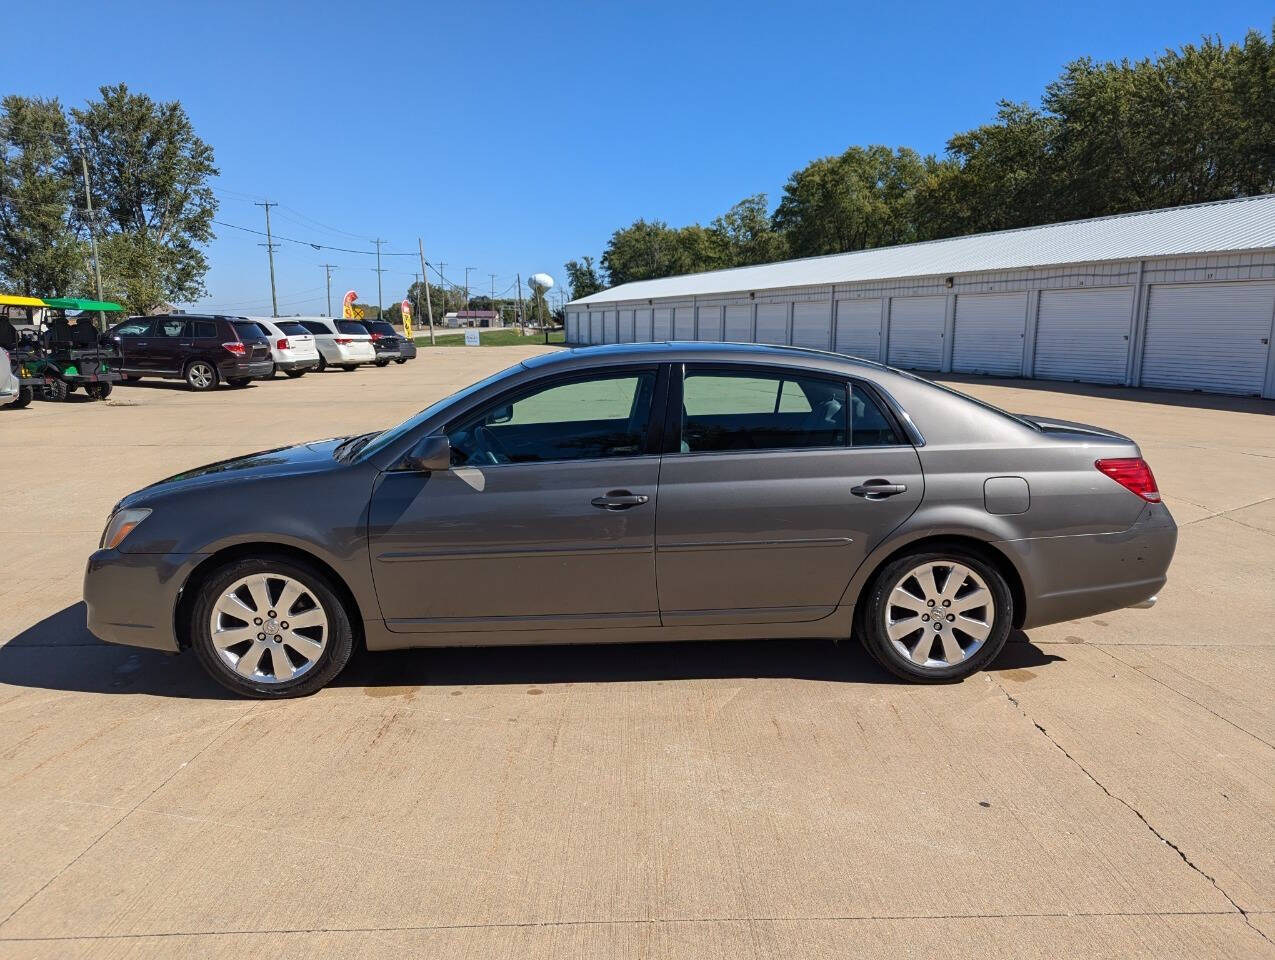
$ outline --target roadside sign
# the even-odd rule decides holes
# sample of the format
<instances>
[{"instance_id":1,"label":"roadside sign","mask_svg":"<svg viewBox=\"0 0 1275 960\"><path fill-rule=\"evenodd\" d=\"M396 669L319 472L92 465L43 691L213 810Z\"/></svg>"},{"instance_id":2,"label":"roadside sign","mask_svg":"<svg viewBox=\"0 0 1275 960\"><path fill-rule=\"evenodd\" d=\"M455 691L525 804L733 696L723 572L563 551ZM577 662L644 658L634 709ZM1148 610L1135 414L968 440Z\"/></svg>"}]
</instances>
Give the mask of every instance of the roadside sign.
<instances>
[{"instance_id":1,"label":"roadside sign","mask_svg":"<svg viewBox=\"0 0 1275 960\"><path fill-rule=\"evenodd\" d=\"M465 332L465 346L480 346L480 332L476 329L467 329Z\"/></svg>"}]
</instances>

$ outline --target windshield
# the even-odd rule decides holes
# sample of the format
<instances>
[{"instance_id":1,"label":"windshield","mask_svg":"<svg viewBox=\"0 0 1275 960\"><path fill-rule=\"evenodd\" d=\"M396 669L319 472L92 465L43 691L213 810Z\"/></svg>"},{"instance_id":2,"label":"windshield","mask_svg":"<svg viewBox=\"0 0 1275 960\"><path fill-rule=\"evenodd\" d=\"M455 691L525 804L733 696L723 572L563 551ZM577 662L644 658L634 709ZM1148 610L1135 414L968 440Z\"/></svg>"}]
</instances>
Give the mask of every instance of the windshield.
<instances>
[{"instance_id":1,"label":"windshield","mask_svg":"<svg viewBox=\"0 0 1275 960\"><path fill-rule=\"evenodd\" d=\"M388 446L415 429L449 405L470 396L521 368L522 364L515 364L436 402L405 421L378 434L360 448L358 454L358 459L362 461Z\"/></svg>"},{"instance_id":2,"label":"windshield","mask_svg":"<svg viewBox=\"0 0 1275 960\"><path fill-rule=\"evenodd\" d=\"M361 324L353 321L337 321L336 326L339 332L351 335L368 335L368 329Z\"/></svg>"}]
</instances>

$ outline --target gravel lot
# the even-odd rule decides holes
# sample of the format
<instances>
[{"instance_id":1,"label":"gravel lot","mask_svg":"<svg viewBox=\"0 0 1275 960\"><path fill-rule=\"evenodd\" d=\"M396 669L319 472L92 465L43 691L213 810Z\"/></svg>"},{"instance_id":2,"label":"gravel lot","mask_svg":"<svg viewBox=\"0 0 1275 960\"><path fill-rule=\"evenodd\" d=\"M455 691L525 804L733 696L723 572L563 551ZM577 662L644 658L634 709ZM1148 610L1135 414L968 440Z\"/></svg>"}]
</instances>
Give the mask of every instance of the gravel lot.
<instances>
[{"instance_id":1,"label":"gravel lot","mask_svg":"<svg viewBox=\"0 0 1275 960\"><path fill-rule=\"evenodd\" d=\"M110 401L0 410L0 894L0 957L695 957L1275 957L1275 403L1040 383L977 381L959 386L1007 408L1108 425L1139 440L1181 528L1178 554L1159 605L1017 634L992 671L958 685L926 688L896 684L855 645L795 642L422 651L359 657L335 686L307 700L267 704L229 699L188 658L100 645L84 631L80 576L112 505L124 493L190 466L280 444L386 426L456 388L545 347L425 351L408 366L319 374L203 396L166 382L118 389Z\"/></svg>"}]
</instances>

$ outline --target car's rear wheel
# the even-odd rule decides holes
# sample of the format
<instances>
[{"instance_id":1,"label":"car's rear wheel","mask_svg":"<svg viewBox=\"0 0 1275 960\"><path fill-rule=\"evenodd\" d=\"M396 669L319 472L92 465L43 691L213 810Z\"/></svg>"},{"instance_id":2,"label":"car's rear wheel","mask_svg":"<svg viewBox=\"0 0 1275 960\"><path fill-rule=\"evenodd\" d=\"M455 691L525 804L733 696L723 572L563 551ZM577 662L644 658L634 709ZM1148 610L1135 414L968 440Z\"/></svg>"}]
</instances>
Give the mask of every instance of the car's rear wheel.
<instances>
[{"instance_id":1,"label":"car's rear wheel","mask_svg":"<svg viewBox=\"0 0 1275 960\"><path fill-rule=\"evenodd\" d=\"M9 405L9 409L21 409L27 407L31 402L34 396L34 389L29 385L20 385L17 398Z\"/></svg>"},{"instance_id":2,"label":"car's rear wheel","mask_svg":"<svg viewBox=\"0 0 1275 960\"><path fill-rule=\"evenodd\" d=\"M351 372L355 370L358 365L341 365L341 369L347 372Z\"/></svg>"},{"instance_id":3,"label":"car's rear wheel","mask_svg":"<svg viewBox=\"0 0 1275 960\"><path fill-rule=\"evenodd\" d=\"M321 353L319 359L316 369L318 372L322 372L326 370L328 363Z\"/></svg>"},{"instance_id":4,"label":"car's rear wheel","mask_svg":"<svg viewBox=\"0 0 1275 960\"><path fill-rule=\"evenodd\" d=\"M400 365L406 362L407 362L407 358L400 358L395 360L395 363Z\"/></svg>"},{"instance_id":5,"label":"car's rear wheel","mask_svg":"<svg viewBox=\"0 0 1275 960\"><path fill-rule=\"evenodd\" d=\"M303 369L298 370L292 370L284 371L287 377L294 379L304 376L307 371Z\"/></svg>"},{"instance_id":6,"label":"car's rear wheel","mask_svg":"<svg viewBox=\"0 0 1275 960\"><path fill-rule=\"evenodd\" d=\"M899 677L918 682L947 682L962 679L989 664L1003 649L1013 620L1013 597L1004 577L994 566L975 553L957 548L911 552L892 561L876 575L860 609L859 627L864 644L881 664Z\"/></svg>"},{"instance_id":7,"label":"car's rear wheel","mask_svg":"<svg viewBox=\"0 0 1275 960\"><path fill-rule=\"evenodd\" d=\"M218 375L216 369L211 363L201 360L195 360L187 365L183 375L186 382L193 390L200 391L210 390L216 386L218 381Z\"/></svg>"},{"instance_id":8,"label":"car's rear wheel","mask_svg":"<svg viewBox=\"0 0 1275 960\"><path fill-rule=\"evenodd\" d=\"M219 569L201 583L192 610L190 628L191 642L204 669L223 686L243 695L267 700L308 695L323 687L344 668L353 651L353 631L346 608L329 579L309 564L289 559L265 557L235 561Z\"/></svg>"},{"instance_id":9,"label":"car's rear wheel","mask_svg":"<svg viewBox=\"0 0 1275 960\"><path fill-rule=\"evenodd\" d=\"M247 377L234 377L232 378L228 378L227 382L232 387L239 388L247 386L251 382L251 378Z\"/></svg>"},{"instance_id":10,"label":"car's rear wheel","mask_svg":"<svg viewBox=\"0 0 1275 960\"><path fill-rule=\"evenodd\" d=\"M376 366L381 367L386 367L391 362L387 359L382 360L376 360Z\"/></svg>"}]
</instances>

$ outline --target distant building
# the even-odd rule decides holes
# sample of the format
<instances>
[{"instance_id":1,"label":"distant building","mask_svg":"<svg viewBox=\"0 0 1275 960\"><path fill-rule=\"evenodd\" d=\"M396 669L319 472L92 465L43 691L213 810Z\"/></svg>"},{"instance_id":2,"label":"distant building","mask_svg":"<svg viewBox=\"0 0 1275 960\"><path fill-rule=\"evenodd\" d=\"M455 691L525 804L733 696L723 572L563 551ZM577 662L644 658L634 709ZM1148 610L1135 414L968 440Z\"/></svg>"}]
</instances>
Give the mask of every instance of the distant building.
<instances>
[{"instance_id":1,"label":"distant building","mask_svg":"<svg viewBox=\"0 0 1275 960\"><path fill-rule=\"evenodd\" d=\"M498 327L502 325L499 312L491 310L464 310L445 313L443 320L443 325L450 328L467 327Z\"/></svg>"}]
</instances>

